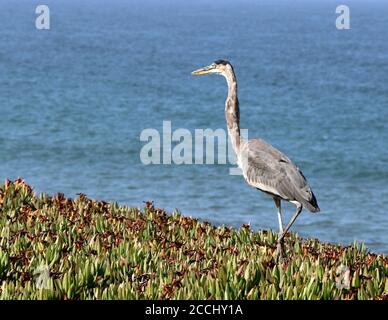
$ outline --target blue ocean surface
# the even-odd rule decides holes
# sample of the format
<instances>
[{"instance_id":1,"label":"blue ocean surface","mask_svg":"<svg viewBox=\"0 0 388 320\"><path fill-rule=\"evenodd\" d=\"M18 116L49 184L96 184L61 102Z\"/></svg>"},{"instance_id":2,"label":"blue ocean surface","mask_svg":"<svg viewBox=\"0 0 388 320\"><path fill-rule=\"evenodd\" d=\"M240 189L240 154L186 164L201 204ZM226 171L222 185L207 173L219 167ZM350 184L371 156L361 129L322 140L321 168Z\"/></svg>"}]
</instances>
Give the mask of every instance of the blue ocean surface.
<instances>
[{"instance_id":1,"label":"blue ocean surface","mask_svg":"<svg viewBox=\"0 0 388 320\"><path fill-rule=\"evenodd\" d=\"M153 128L162 134L162 121L171 121L172 129L185 128L194 134L195 129L225 129L224 104L227 91L225 80L218 76L192 77L191 71L221 58L230 60L235 68L239 89L241 127L249 130L249 138L261 137L284 152L302 169L318 200L322 212L312 215L305 209L291 230L301 235L335 243L349 244L355 240L363 242L373 251L388 254L388 1L345 1L350 9L350 30L337 30L335 9L341 3L334 1L151 1L45 0L50 9L50 30L36 30L35 25L37 1L28 0L1 0L0 16L0 180L22 178L38 192L54 193L63 192L70 198L81 192L90 197L140 207L148 200L170 211L177 207L183 214L236 228L249 222L253 229L278 228L275 206L271 198L248 186L241 176L229 174L230 164L204 165L143 165L139 153L146 143L139 140L143 129ZM285 221L291 217L295 207L288 203L284 207Z\"/></svg>"}]
</instances>

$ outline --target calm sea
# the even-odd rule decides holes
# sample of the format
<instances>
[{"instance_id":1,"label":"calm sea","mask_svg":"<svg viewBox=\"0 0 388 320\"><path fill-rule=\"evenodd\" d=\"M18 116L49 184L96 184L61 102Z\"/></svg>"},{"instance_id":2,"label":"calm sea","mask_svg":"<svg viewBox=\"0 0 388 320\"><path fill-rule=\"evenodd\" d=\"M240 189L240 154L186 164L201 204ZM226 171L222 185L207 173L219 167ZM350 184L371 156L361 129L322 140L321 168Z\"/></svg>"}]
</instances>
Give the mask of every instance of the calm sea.
<instances>
[{"instance_id":1,"label":"calm sea","mask_svg":"<svg viewBox=\"0 0 388 320\"><path fill-rule=\"evenodd\" d=\"M81 191L91 197L142 207L145 200L153 200L156 206L172 210L177 207L186 215L236 227L250 222L254 230L277 227L276 211L272 199L248 186L241 176L229 176L230 165L142 165L139 155L144 142L139 140L142 130L153 127L161 132L163 120L171 121L172 129L185 128L189 130L225 128L224 107L226 84L220 76L194 77L189 72L220 58L229 59L234 65L238 81L242 128L249 128L249 137L261 137L288 154L302 169L317 196L321 209L319 214L303 213L292 228L302 236L346 244L355 240L362 241L373 251L388 253L388 1L345 1L350 9L350 30L337 30L335 9L342 1L167 1L104 1L46 0L50 13L50 31L37 31L35 27L37 1L17 0L1 0L0 14L0 179L22 177L39 192L63 192L71 198ZM294 207L287 204L285 215L288 220Z\"/></svg>"}]
</instances>

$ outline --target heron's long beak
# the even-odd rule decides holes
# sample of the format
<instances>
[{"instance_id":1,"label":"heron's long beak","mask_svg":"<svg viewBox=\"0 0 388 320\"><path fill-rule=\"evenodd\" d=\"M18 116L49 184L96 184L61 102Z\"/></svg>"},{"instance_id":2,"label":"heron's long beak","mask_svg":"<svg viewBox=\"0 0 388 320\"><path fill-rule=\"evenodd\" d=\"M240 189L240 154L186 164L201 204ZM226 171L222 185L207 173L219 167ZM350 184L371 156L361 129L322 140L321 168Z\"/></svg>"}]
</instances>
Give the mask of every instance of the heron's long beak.
<instances>
[{"instance_id":1,"label":"heron's long beak","mask_svg":"<svg viewBox=\"0 0 388 320\"><path fill-rule=\"evenodd\" d=\"M212 73L214 69L215 69L213 65L209 65L209 66L202 68L199 69L192 72L192 75L200 75Z\"/></svg>"}]
</instances>

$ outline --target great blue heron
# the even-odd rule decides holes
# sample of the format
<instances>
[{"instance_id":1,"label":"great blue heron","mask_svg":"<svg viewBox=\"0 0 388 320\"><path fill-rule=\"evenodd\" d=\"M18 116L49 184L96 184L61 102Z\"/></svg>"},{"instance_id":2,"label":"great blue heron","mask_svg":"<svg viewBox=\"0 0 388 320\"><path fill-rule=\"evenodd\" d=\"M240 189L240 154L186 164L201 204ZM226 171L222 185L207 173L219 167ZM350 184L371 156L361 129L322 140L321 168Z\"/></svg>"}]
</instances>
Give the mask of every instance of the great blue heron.
<instances>
[{"instance_id":1,"label":"great blue heron","mask_svg":"<svg viewBox=\"0 0 388 320\"><path fill-rule=\"evenodd\" d=\"M278 211L279 234L277 246L278 257L283 260L283 253L282 244L286 234L301 212L304 207L312 212L316 212L320 211L317 201L305 177L298 167L283 153L261 139L243 140L240 135L239 114L239 104L237 94L237 84L235 74L232 65L227 60L218 60L208 66L192 72L193 75L214 74L219 74L225 77L228 85L228 95L225 104L225 113L228 131L234 150L236 154L238 163L248 184L272 196ZM289 201L296 206L296 211L286 228L283 229L281 205L281 200Z\"/></svg>"}]
</instances>

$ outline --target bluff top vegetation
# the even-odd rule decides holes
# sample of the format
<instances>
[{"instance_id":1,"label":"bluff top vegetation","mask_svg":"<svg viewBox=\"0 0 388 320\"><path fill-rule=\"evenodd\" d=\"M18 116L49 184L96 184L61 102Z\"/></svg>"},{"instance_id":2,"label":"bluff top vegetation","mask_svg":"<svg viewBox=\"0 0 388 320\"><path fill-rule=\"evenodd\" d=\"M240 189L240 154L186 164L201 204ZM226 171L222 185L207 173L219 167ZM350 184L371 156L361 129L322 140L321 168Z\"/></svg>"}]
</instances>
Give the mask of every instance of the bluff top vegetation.
<instances>
[{"instance_id":1,"label":"bluff top vegetation","mask_svg":"<svg viewBox=\"0 0 388 320\"><path fill-rule=\"evenodd\" d=\"M315 239L303 239L294 234L289 234L286 239L288 262L276 264L276 243L277 235L270 230L254 232L245 224L239 230L222 226L216 227L206 222L183 216L176 211L170 215L148 202L142 210L89 199L83 193L75 200L65 198L63 194L52 196L35 194L29 186L19 179L14 182L6 181L0 188L0 299L388 299L388 257L371 253L362 245L354 244L346 247L322 243Z\"/></svg>"}]
</instances>

